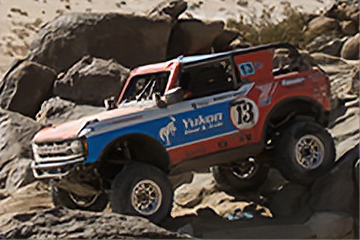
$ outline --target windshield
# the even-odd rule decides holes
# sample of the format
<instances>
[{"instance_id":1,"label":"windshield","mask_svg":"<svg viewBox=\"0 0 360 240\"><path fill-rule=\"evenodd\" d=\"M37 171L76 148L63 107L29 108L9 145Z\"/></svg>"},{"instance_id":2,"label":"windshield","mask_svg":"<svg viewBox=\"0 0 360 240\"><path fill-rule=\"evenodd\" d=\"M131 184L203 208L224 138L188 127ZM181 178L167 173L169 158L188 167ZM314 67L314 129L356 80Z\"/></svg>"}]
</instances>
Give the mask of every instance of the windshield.
<instances>
[{"instance_id":1,"label":"windshield","mask_svg":"<svg viewBox=\"0 0 360 240\"><path fill-rule=\"evenodd\" d=\"M142 75L137 75L132 78L125 92L122 102L128 102L136 100L137 101L146 100L150 100L153 94L153 93L157 93L162 96L165 91L170 72L157 72L159 73L154 73Z\"/></svg>"}]
</instances>

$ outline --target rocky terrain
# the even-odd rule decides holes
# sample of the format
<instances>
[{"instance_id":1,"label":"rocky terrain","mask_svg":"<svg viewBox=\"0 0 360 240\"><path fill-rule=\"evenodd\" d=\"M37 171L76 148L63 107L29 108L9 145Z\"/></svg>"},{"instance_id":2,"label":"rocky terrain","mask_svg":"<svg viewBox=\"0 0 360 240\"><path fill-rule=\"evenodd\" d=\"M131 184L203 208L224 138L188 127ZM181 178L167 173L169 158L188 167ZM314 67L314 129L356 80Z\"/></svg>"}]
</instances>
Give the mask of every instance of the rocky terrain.
<instances>
[{"instance_id":1,"label":"rocky terrain","mask_svg":"<svg viewBox=\"0 0 360 240\"><path fill-rule=\"evenodd\" d=\"M177 0L160 3L147 9L128 1L116 1L117 11L108 12L94 11L98 1L88 0L86 7L60 0L58 4L64 7L54 19L45 17L30 23L12 21L12 28L17 37L12 43L19 43L18 48L8 46L10 35L1 37L1 58L14 60L11 66L2 65L3 71L0 85L0 238L225 238L359 238L359 38L359 5L357 1L329 1L323 11L308 13L301 31L308 38L299 44L303 55L309 63L319 66L328 74L332 92L332 109L328 129L336 142L337 162L334 168L309 187L287 182L276 169L271 169L267 180L259 189L252 192L238 193L225 192L217 188L208 170L196 174L190 183L179 186L175 192L175 201L170 218L166 219L157 226L144 219L111 213L108 207L102 214L52 207L48 183L35 181L30 170L30 164L33 157L30 144L33 136L41 127L77 118L105 110L102 106L103 99L118 94L131 68L141 65L170 59L182 55L189 55L223 51L252 44L241 29L230 27L222 19L233 16L224 14L217 18L198 18L201 11L207 12L208 7L217 13L223 11L209 3ZM19 6L10 9L2 18L26 18L30 14ZM250 1L233 1L238 8L261 8ZM277 15L276 22L284 18L276 8L271 13ZM71 8L81 8L82 12L72 13ZM249 21L258 19L256 14L248 17ZM1 10L6 1L0 0ZM32 4L44 3L39 0Z\"/></svg>"}]
</instances>

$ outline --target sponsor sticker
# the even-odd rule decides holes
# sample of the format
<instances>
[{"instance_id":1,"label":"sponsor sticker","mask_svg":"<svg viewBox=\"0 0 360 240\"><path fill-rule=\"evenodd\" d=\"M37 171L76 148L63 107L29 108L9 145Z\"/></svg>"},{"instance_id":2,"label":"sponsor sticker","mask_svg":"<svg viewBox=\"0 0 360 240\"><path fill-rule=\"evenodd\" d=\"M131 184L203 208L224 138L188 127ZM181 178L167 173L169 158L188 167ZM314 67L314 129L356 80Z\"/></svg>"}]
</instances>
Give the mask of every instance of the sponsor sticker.
<instances>
[{"instance_id":1,"label":"sponsor sticker","mask_svg":"<svg viewBox=\"0 0 360 240\"><path fill-rule=\"evenodd\" d=\"M199 115L197 117L191 118L182 119L182 121L184 125L185 132L183 133L186 135L199 132L218 127L223 126L223 113L219 112L218 113L206 115L207 116Z\"/></svg>"},{"instance_id":2,"label":"sponsor sticker","mask_svg":"<svg viewBox=\"0 0 360 240\"><path fill-rule=\"evenodd\" d=\"M246 62L238 64L238 66L240 70L241 75L245 77L246 76L254 75L255 74L255 70L254 66L252 62Z\"/></svg>"},{"instance_id":3,"label":"sponsor sticker","mask_svg":"<svg viewBox=\"0 0 360 240\"><path fill-rule=\"evenodd\" d=\"M170 119L171 121L165 126L160 129L159 134L160 139L165 143L166 146L171 145L170 135L174 137L177 129L175 126L175 121L177 120L173 117L170 117Z\"/></svg>"}]
</instances>

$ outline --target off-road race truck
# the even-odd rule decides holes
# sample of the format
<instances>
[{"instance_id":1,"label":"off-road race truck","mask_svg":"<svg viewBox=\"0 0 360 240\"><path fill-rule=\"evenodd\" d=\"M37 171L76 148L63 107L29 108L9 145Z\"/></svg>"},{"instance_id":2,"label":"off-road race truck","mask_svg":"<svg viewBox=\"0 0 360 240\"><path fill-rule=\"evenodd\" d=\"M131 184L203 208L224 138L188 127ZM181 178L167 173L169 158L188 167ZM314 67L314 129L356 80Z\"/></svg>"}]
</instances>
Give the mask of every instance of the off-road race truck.
<instances>
[{"instance_id":1,"label":"off-road race truck","mask_svg":"<svg viewBox=\"0 0 360 240\"><path fill-rule=\"evenodd\" d=\"M35 177L41 179L51 179L53 201L55 205L97 211L103 210L110 201L113 212L143 216L156 223L169 214L172 207L173 188L168 176L210 167L218 185L226 189L247 190L257 187L265 181L270 164L274 164L288 180L307 185L332 167L335 160L335 150L332 137L326 130L330 108L330 87L327 77L322 70L307 63L295 47L286 43L274 43L220 53L183 57L161 63L144 66L132 70L117 101L106 101L108 110L96 115L44 128L37 133L33 140L34 159L32 166ZM276 58L280 53L287 53L285 58Z\"/></svg>"}]
</instances>

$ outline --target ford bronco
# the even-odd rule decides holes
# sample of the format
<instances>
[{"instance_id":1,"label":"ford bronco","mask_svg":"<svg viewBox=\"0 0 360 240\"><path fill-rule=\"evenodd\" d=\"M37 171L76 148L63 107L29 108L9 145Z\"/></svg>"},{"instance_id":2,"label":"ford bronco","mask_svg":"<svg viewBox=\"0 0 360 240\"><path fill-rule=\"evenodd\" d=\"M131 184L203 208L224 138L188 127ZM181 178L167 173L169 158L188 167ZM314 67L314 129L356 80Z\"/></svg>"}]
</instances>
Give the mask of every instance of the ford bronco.
<instances>
[{"instance_id":1,"label":"ford bronco","mask_svg":"<svg viewBox=\"0 0 360 240\"><path fill-rule=\"evenodd\" d=\"M132 70L117 101L106 101L108 110L96 115L44 128L36 134L33 140L34 160L32 166L35 177L41 179L51 179L53 201L55 205L98 211L104 210L109 201L114 212L143 216L156 223L168 215L172 207L173 188L168 176L210 167L217 185L226 189L249 190L265 182L270 162L289 180L304 184L310 184L334 164L335 150L332 137L326 130L330 108L330 87L327 77L320 68L308 64L296 48L288 43L275 43L221 53L184 57L161 63L144 66ZM279 53L286 53L284 58L278 59Z\"/></svg>"}]
</instances>

